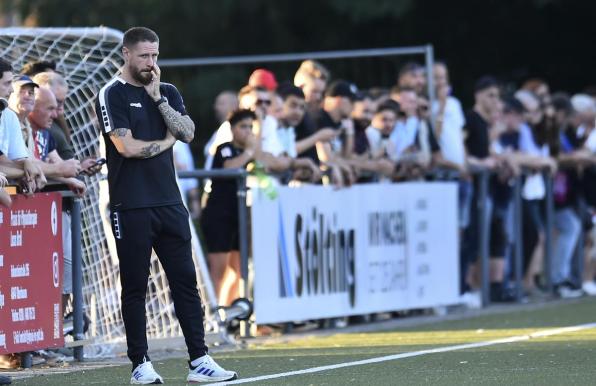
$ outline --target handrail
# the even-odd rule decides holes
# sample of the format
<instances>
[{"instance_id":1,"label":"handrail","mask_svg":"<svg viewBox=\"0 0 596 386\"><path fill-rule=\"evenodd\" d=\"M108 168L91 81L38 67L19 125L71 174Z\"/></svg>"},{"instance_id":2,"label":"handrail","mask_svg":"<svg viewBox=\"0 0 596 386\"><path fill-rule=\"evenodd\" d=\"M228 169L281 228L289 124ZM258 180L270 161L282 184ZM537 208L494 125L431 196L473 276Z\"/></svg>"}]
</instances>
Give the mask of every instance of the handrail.
<instances>
[{"instance_id":1,"label":"handrail","mask_svg":"<svg viewBox=\"0 0 596 386\"><path fill-rule=\"evenodd\" d=\"M182 171L178 172L178 178L192 178L196 179L217 178L232 179L236 180L238 209L239 244L239 248L241 264L241 273L240 298L249 298L250 291L248 261L248 220L246 198L246 179L249 173L244 169L215 169L213 170L202 170ZM249 321L241 321L241 336L246 337L250 335L250 326Z\"/></svg>"}]
</instances>

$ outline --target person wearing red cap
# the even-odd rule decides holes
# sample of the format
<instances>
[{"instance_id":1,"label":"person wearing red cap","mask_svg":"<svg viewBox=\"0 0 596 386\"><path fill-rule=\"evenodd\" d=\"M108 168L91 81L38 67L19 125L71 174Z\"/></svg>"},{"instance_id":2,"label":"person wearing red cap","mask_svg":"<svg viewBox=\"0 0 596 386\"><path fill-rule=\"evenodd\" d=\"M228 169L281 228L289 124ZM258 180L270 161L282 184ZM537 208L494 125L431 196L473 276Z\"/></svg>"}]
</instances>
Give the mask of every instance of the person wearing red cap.
<instances>
[{"instance_id":1,"label":"person wearing red cap","mask_svg":"<svg viewBox=\"0 0 596 386\"><path fill-rule=\"evenodd\" d=\"M274 91L278 88L278 84L274 74L270 70L260 68L253 71L249 78L248 85L255 87L261 87L266 89L269 91Z\"/></svg>"}]
</instances>

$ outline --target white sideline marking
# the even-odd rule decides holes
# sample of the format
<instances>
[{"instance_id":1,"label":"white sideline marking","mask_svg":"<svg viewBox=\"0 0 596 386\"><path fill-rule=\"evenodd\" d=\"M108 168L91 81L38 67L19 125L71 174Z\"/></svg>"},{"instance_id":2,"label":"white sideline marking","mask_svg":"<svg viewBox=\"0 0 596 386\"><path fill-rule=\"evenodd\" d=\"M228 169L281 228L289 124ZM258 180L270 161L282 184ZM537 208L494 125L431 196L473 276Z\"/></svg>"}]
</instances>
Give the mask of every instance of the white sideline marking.
<instances>
[{"instance_id":1,"label":"white sideline marking","mask_svg":"<svg viewBox=\"0 0 596 386\"><path fill-rule=\"evenodd\" d=\"M580 325L554 329L539 331L526 335L522 335L488 341L479 342L450 346L432 349L403 353L355 361L317 367L307 369L260 376L227 382L223 382L210 384L211 386L222 385L227 385L247 383L286 377L305 374L313 373L342 368L394 360L438 353L485 347L502 344L511 343L529 340L535 338L539 338L566 333L596 328L596 323L589 323Z\"/></svg>"}]
</instances>

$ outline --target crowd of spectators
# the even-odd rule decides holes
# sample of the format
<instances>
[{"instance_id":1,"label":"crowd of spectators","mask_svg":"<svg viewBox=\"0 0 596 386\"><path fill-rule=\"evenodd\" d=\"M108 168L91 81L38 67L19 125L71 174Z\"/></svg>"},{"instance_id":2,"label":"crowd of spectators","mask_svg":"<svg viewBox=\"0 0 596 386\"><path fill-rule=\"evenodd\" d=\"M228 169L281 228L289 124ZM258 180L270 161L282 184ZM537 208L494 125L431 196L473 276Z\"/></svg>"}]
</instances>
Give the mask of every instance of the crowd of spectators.
<instances>
[{"instance_id":1,"label":"crowd of spectators","mask_svg":"<svg viewBox=\"0 0 596 386\"><path fill-rule=\"evenodd\" d=\"M551 93L548 83L541 79L529 79L512 92L492 76L483 76L475 82L473 105L465 109L452 91L447 64L435 62L433 73L435 100L429 101L426 68L415 62L406 63L398 72L395 85L360 90L350 81L332 78L330 71L317 61L308 60L301 63L293 79L279 83L272 71L260 68L253 72L241 90L220 92L213 106L219 125L204 148L207 168L249 168L269 172L276 184L330 184L339 189L358 183L451 179L459 185L458 213L460 230L462 303L479 306L479 231L489 235L491 301L500 302L515 301L512 285L514 180L522 178L524 287L527 297L545 296L544 258L545 252L545 175L552 177L554 196L554 248L551 280L559 297L596 295L594 279L596 199L596 97L592 91L572 95L562 92ZM77 161L70 139L71 131L64 117L64 103L69 86L52 63L39 62L26 65L21 74L14 74L11 64L0 59L0 188L15 180L25 194L31 194L53 181L65 184L78 195L86 193L82 175L98 172L95 157ZM215 178L207 190L208 198L201 206L199 185L191 179L180 183L191 213L200 222L207 249L210 272L220 304L229 304L238 297L239 270L237 202L234 182ZM174 149L175 164L180 171L196 167L189 146L179 142ZM489 195L480 203L477 175L481 170L490 171ZM63 213L66 265L69 261L68 207ZM0 189L0 205L10 206L11 197ZM71 291L69 269L65 272L65 295ZM479 224L479 208L487 213L485 224Z\"/></svg>"},{"instance_id":2,"label":"crowd of spectators","mask_svg":"<svg viewBox=\"0 0 596 386\"><path fill-rule=\"evenodd\" d=\"M407 63L399 70L395 86L360 90L350 81L332 78L329 70L317 61L307 60L300 65L292 81L279 82L270 70L256 69L240 92L224 91L217 96L214 109L221 124L204 148L207 168L260 168L271 174L277 184L307 183L331 184L340 189L356 183L449 179L456 181L459 187L459 217L461 256L461 301L471 307L480 306L479 231L489 235L490 300L494 302L516 301L513 285L514 217L514 182L520 178L523 213L523 298L546 297L544 272L546 193L545 176L552 178L554 195L554 249L551 281L558 297L596 295L593 263L595 259L593 222L596 217L596 96L590 92L571 95L564 92L551 93L548 83L541 79L529 79L513 91L491 76L482 76L475 82L473 106L465 109L452 91L447 64L440 62L434 63L433 74L435 101L429 101L426 69L416 62ZM237 297L239 272L237 209L234 182L214 178L201 219L211 273L220 304L228 304ZM480 203L478 173L489 171L489 195ZM486 212L485 224L479 224L479 208Z\"/></svg>"},{"instance_id":3,"label":"crowd of spectators","mask_svg":"<svg viewBox=\"0 0 596 386\"><path fill-rule=\"evenodd\" d=\"M12 64L0 58L0 205L8 207L12 204L11 196L2 188L10 184L15 185L19 193L30 195L41 190L50 185L65 186L77 196L82 197L86 191L86 186L82 176L96 174L100 168L95 157L77 161L70 139L71 132L65 119L64 104L68 91L68 85L65 79L56 69L55 63L49 62L28 63L20 74L14 74ZM63 270L63 313L72 292L72 268L70 214L69 201L63 200L62 230L64 265Z\"/></svg>"}]
</instances>

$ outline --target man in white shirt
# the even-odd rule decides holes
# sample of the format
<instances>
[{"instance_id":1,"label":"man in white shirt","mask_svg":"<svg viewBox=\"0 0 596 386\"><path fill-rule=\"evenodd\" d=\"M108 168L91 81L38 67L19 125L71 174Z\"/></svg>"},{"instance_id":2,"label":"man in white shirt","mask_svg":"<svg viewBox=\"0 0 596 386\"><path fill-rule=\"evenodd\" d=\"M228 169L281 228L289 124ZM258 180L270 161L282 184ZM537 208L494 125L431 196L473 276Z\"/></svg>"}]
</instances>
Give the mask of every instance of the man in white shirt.
<instances>
[{"instance_id":1,"label":"man in white shirt","mask_svg":"<svg viewBox=\"0 0 596 386\"><path fill-rule=\"evenodd\" d=\"M290 158L291 162L292 168L296 170L294 177L301 180L306 179L313 181L319 180L321 176L319 168L310 157L298 157L299 154L308 149L308 144L303 141L296 141L295 127L302 121L306 110L306 104L303 91L299 87L289 84L283 84L276 92L283 101L282 108L279 119L279 126L277 130L277 138L282 150L281 154ZM313 142L310 147L314 146Z\"/></svg>"},{"instance_id":2,"label":"man in white shirt","mask_svg":"<svg viewBox=\"0 0 596 386\"><path fill-rule=\"evenodd\" d=\"M453 163L461 167L465 167L465 162L466 156L464 144L463 129L465 125L465 117L459 100L451 95L451 89L447 67L444 63L437 62L434 67L434 79L436 90L437 99L433 102L432 111L435 118L435 134L440 146L442 155L445 160Z\"/></svg>"},{"instance_id":3,"label":"man in white shirt","mask_svg":"<svg viewBox=\"0 0 596 386\"><path fill-rule=\"evenodd\" d=\"M22 136L20 123L16 114L8 108L7 99L13 91L13 74L11 64L0 58L0 106L1 110L0 123L0 172L4 173L9 178L19 178L24 177L24 182L28 192L32 192L43 187L46 182L45 176L41 170L29 157L29 153Z\"/></svg>"}]
</instances>

